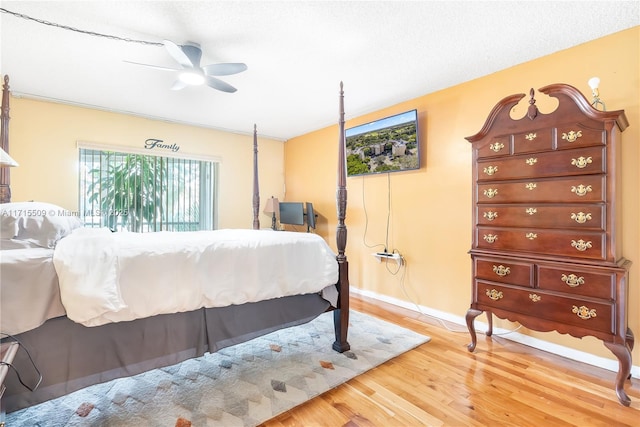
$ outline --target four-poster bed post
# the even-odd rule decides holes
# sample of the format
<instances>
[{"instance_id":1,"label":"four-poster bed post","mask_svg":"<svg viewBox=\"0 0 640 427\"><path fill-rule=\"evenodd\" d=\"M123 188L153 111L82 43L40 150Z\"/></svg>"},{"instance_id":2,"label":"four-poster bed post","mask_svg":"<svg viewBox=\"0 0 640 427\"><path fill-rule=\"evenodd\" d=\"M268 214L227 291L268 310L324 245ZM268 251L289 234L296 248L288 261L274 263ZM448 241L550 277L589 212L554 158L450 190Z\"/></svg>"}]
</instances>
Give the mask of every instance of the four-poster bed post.
<instances>
[{"instance_id":1,"label":"four-poster bed post","mask_svg":"<svg viewBox=\"0 0 640 427\"><path fill-rule=\"evenodd\" d=\"M7 153L9 153L8 128L9 124L9 79L8 75L4 75L4 82L2 92L2 104L0 118L0 147ZM0 203L8 203L11 201L10 174L8 167L0 167Z\"/></svg>"},{"instance_id":2,"label":"four-poster bed post","mask_svg":"<svg viewBox=\"0 0 640 427\"><path fill-rule=\"evenodd\" d=\"M338 222L336 232L336 239L338 252L337 259L339 267L339 295L338 308L334 313L334 321L336 340L333 345L333 349L339 352L343 352L349 350L350 346L347 341L347 328L349 320L349 292L348 263L345 251L347 239L347 229L345 223L347 200L346 179L345 142L344 99L343 82L340 82L339 109L338 161L337 170L338 170L336 199L337 205L337 216Z\"/></svg>"},{"instance_id":3,"label":"four-poster bed post","mask_svg":"<svg viewBox=\"0 0 640 427\"><path fill-rule=\"evenodd\" d=\"M254 124L253 143L253 149L254 153L253 160L253 201L252 199L253 207L253 229L256 230L260 229L259 212L260 205L259 186L258 163L258 157L257 134L257 126L258 125Z\"/></svg>"}]
</instances>

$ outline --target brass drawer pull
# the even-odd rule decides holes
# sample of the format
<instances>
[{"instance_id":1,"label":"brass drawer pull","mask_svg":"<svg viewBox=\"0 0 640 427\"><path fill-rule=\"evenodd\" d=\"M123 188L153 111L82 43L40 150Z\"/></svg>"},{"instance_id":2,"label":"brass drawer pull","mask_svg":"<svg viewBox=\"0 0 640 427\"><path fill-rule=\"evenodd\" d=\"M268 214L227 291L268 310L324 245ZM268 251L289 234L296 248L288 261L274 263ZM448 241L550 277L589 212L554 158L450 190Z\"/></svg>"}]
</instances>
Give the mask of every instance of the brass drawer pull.
<instances>
[{"instance_id":1,"label":"brass drawer pull","mask_svg":"<svg viewBox=\"0 0 640 427\"><path fill-rule=\"evenodd\" d=\"M503 149L506 146L502 143L500 142L497 142L490 144L490 149L496 153Z\"/></svg>"},{"instance_id":2,"label":"brass drawer pull","mask_svg":"<svg viewBox=\"0 0 640 427\"><path fill-rule=\"evenodd\" d=\"M581 277L574 275L576 274L571 274L567 275L563 274L562 273L561 280L565 283L570 287L576 287L585 283L584 278L585 277L579 276Z\"/></svg>"},{"instance_id":3,"label":"brass drawer pull","mask_svg":"<svg viewBox=\"0 0 640 427\"><path fill-rule=\"evenodd\" d=\"M532 190L536 188L537 188L537 184L535 183L529 183L525 185L525 189L526 187L528 190Z\"/></svg>"},{"instance_id":4,"label":"brass drawer pull","mask_svg":"<svg viewBox=\"0 0 640 427\"><path fill-rule=\"evenodd\" d=\"M492 188L485 190L483 192L486 197L491 198L495 197L498 193L498 190L496 189L490 189Z\"/></svg>"},{"instance_id":5,"label":"brass drawer pull","mask_svg":"<svg viewBox=\"0 0 640 427\"><path fill-rule=\"evenodd\" d=\"M529 294L529 298L535 303L535 302L539 302L541 300L541 296L540 296L536 294Z\"/></svg>"},{"instance_id":6,"label":"brass drawer pull","mask_svg":"<svg viewBox=\"0 0 640 427\"><path fill-rule=\"evenodd\" d=\"M491 175L495 174L498 170L498 166L489 166L484 168L484 173L491 176Z\"/></svg>"},{"instance_id":7,"label":"brass drawer pull","mask_svg":"<svg viewBox=\"0 0 640 427\"><path fill-rule=\"evenodd\" d=\"M574 305L572 309L572 313L576 314L578 317L584 320L589 320L589 319L597 317L597 314L595 309L590 309L586 306L582 306L578 307Z\"/></svg>"},{"instance_id":8,"label":"brass drawer pull","mask_svg":"<svg viewBox=\"0 0 640 427\"><path fill-rule=\"evenodd\" d=\"M525 134L525 139L530 141L534 140L537 136L537 134L532 132L526 135Z\"/></svg>"},{"instance_id":9,"label":"brass drawer pull","mask_svg":"<svg viewBox=\"0 0 640 427\"><path fill-rule=\"evenodd\" d=\"M496 266L497 265L493 265L493 271L499 276L503 277L509 274L510 274L510 267L506 267L502 265Z\"/></svg>"},{"instance_id":10,"label":"brass drawer pull","mask_svg":"<svg viewBox=\"0 0 640 427\"><path fill-rule=\"evenodd\" d=\"M533 240L537 238L537 234L535 233L530 232L526 234L525 237L530 240Z\"/></svg>"},{"instance_id":11,"label":"brass drawer pull","mask_svg":"<svg viewBox=\"0 0 640 427\"><path fill-rule=\"evenodd\" d=\"M525 214L526 213L530 215L535 215L533 214L537 213L537 209L535 208L528 208L525 210Z\"/></svg>"},{"instance_id":12,"label":"brass drawer pull","mask_svg":"<svg viewBox=\"0 0 640 427\"><path fill-rule=\"evenodd\" d=\"M582 157L577 158L579 159L572 159L571 164L581 169L587 167L589 163L590 165L592 162L592 158L590 155L588 158Z\"/></svg>"},{"instance_id":13,"label":"brass drawer pull","mask_svg":"<svg viewBox=\"0 0 640 427\"><path fill-rule=\"evenodd\" d=\"M484 212L483 216L489 221L493 221L494 219L498 217L498 212L487 211L489 212Z\"/></svg>"},{"instance_id":14,"label":"brass drawer pull","mask_svg":"<svg viewBox=\"0 0 640 427\"><path fill-rule=\"evenodd\" d=\"M571 219L575 221L580 224L583 224L592 219L592 217L591 213L587 213L580 212L576 213L571 213Z\"/></svg>"},{"instance_id":15,"label":"brass drawer pull","mask_svg":"<svg viewBox=\"0 0 640 427\"><path fill-rule=\"evenodd\" d=\"M578 196L584 196L588 193L592 191L592 186L590 185L585 186L581 184L580 185L571 187L571 192L575 193Z\"/></svg>"},{"instance_id":16,"label":"brass drawer pull","mask_svg":"<svg viewBox=\"0 0 640 427\"><path fill-rule=\"evenodd\" d=\"M571 246L578 250L579 251L585 251L588 249L592 248L592 242L590 241L585 241L581 239L577 241L573 240L572 241Z\"/></svg>"},{"instance_id":17,"label":"brass drawer pull","mask_svg":"<svg viewBox=\"0 0 640 427\"><path fill-rule=\"evenodd\" d=\"M489 234L483 236L483 239L489 243L494 243L498 238L498 236L496 235Z\"/></svg>"},{"instance_id":18,"label":"brass drawer pull","mask_svg":"<svg viewBox=\"0 0 640 427\"><path fill-rule=\"evenodd\" d=\"M491 290L487 289L486 291L486 295L491 299L495 301L496 301L503 298L503 293L494 289Z\"/></svg>"},{"instance_id":19,"label":"brass drawer pull","mask_svg":"<svg viewBox=\"0 0 640 427\"><path fill-rule=\"evenodd\" d=\"M563 133L562 135L562 139L567 141L570 143L575 142L578 138L582 137L582 132L580 131L574 131L572 130L567 133Z\"/></svg>"},{"instance_id":20,"label":"brass drawer pull","mask_svg":"<svg viewBox=\"0 0 640 427\"><path fill-rule=\"evenodd\" d=\"M532 166L537 163L537 158L528 158L530 159L526 159L525 161L527 165Z\"/></svg>"}]
</instances>

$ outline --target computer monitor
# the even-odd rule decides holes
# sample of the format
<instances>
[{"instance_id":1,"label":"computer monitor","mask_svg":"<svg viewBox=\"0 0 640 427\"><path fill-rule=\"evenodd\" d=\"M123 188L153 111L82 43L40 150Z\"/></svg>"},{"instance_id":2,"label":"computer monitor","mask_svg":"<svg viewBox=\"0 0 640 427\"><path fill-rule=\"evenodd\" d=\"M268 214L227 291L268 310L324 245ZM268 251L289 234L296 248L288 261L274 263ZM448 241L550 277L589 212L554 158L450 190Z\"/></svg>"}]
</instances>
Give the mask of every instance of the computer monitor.
<instances>
[{"instance_id":1,"label":"computer monitor","mask_svg":"<svg viewBox=\"0 0 640 427\"><path fill-rule=\"evenodd\" d=\"M279 220L281 224L294 225L304 225L304 217L303 202L279 202L279 214L280 218Z\"/></svg>"},{"instance_id":2,"label":"computer monitor","mask_svg":"<svg viewBox=\"0 0 640 427\"><path fill-rule=\"evenodd\" d=\"M315 229L316 227L316 216L314 211L313 204L310 202L306 202L306 211L305 215L307 220L307 229L308 233L311 228Z\"/></svg>"}]
</instances>

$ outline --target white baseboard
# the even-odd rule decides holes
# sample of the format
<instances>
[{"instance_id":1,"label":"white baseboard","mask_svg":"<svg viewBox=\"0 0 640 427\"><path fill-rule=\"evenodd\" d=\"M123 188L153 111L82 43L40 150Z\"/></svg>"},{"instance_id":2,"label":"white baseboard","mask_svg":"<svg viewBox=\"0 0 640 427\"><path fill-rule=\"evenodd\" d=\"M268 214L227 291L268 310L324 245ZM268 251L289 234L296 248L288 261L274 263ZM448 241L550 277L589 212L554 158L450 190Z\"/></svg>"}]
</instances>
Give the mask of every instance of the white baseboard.
<instances>
[{"instance_id":1,"label":"white baseboard","mask_svg":"<svg viewBox=\"0 0 640 427\"><path fill-rule=\"evenodd\" d=\"M531 347L567 358L612 371L617 373L619 366L618 361L594 355L590 353L584 352L518 333L494 327L493 331L494 335L506 334L501 336L512 341L524 344ZM415 304L373 292L359 289L351 287L350 291L357 294L411 310L417 312L425 314L432 317L466 327L466 322L464 317L422 306L416 306ZM640 366L634 364L631 369L631 374L633 378L640 378ZM477 328L481 330L489 328L487 323L476 320L475 323Z\"/></svg>"}]
</instances>

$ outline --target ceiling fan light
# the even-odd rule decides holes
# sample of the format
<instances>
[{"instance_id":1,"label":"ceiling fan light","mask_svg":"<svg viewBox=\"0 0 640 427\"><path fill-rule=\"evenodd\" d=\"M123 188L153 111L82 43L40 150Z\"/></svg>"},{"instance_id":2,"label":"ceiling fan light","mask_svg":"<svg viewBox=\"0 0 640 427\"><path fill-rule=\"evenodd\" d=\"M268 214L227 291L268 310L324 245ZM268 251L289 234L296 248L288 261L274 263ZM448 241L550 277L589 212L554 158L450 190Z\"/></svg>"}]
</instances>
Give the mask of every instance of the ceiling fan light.
<instances>
[{"instance_id":1,"label":"ceiling fan light","mask_svg":"<svg viewBox=\"0 0 640 427\"><path fill-rule=\"evenodd\" d=\"M201 85L205 83L205 78L202 74L192 70L180 72L178 77L180 81L190 85Z\"/></svg>"}]
</instances>

